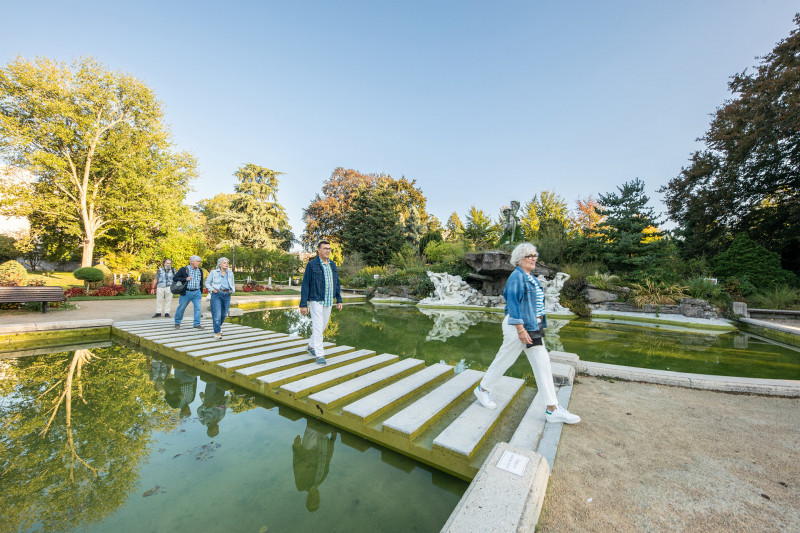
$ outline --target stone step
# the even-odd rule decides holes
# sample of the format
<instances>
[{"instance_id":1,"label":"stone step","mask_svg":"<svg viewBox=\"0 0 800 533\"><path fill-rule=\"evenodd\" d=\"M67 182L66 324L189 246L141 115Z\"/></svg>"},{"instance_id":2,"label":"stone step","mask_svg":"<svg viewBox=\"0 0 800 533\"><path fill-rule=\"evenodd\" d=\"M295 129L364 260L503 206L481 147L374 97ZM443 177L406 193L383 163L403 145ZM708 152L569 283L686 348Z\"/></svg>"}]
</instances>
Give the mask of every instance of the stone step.
<instances>
[{"instance_id":1,"label":"stone step","mask_svg":"<svg viewBox=\"0 0 800 533\"><path fill-rule=\"evenodd\" d=\"M555 386L559 386L572 385L575 374L575 368L569 364L563 363L551 363L551 367Z\"/></svg>"},{"instance_id":2,"label":"stone step","mask_svg":"<svg viewBox=\"0 0 800 533\"><path fill-rule=\"evenodd\" d=\"M142 324L126 326L120 326L116 324L114 326L121 330L131 332L147 332L166 331L174 328L174 321L171 319L164 319L157 323ZM211 320L205 320L201 319L201 325L206 324L212 325ZM192 320L190 316L188 327L191 326ZM187 327L187 324L183 323L183 327Z\"/></svg>"},{"instance_id":3,"label":"stone step","mask_svg":"<svg viewBox=\"0 0 800 533\"><path fill-rule=\"evenodd\" d=\"M523 387L524 380L503 375L492 387L492 398L497 405L496 409L486 409L476 400L454 421L440 434L433 441L434 450L466 457L469 461L484 442L507 408Z\"/></svg>"},{"instance_id":4,"label":"stone step","mask_svg":"<svg viewBox=\"0 0 800 533\"><path fill-rule=\"evenodd\" d=\"M172 342L187 339L197 338L205 336L213 335L213 329L211 324L201 324L204 329L199 330L192 327L177 329L173 328L157 333L138 333L139 336L148 340L161 343ZM239 326L231 326L221 328L223 333L230 333L242 328Z\"/></svg>"},{"instance_id":5,"label":"stone step","mask_svg":"<svg viewBox=\"0 0 800 533\"><path fill-rule=\"evenodd\" d=\"M279 333L275 333L265 334L263 332L248 332L240 334L229 335L223 331L225 335L222 340L213 340L213 332L209 334L216 347L217 346L224 347L236 345L261 339L262 340L288 337L288 335ZM165 346L183 352L193 351L199 345L204 343L207 339L196 339L180 341L171 341L167 343L160 343Z\"/></svg>"},{"instance_id":6,"label":"stone step","mask_svg":"<svg viewBox=\"0 0 800 533\"><path fill-rule=\"evenodd\" d=\"M262 376L256 379L270 388L274 388L285 383L323 372L370 357L374 356L376 352L369 350L358 350L341 355L337 355L332 357L326 357L327 361L327 365L320 365L312 363Z\"/></svg>"},{"instance_id":7,"label":"stone step","mask_svg":"<svg viewBox=\"0 0 800 533\"><path fill-rule=\"evenodd\" d=\"M453 373L453 367L442 363L436 363L419 371L367 396L343 407L342 415L356 419L365 423L370 422L392 408L399 405L410 396L421 389L446 378Z\"/></svg>"},{"instance_id":8,"label":"stone step","mask_svg":"<svg viewBox=\"0 0 800 533\"><path fill-rule=\"evenodd\" d=\"M472 394L472 390L482 377L484 372L468 369L462 372L383 422L383 431L396 434L411 441L436 421L450 407L468 394Z\"/></svg>"},{"instance_id":9,"label":"stone step","mask_svg":"<svg viewBox=\"0 0 800 533\"><path fill-rule=\"evenodd\" d=\"M309 402L315 403L320 410L324 411L354 399L359 396L368 394L397 380L425 367L424 361L412 358L408 358L370 373L321 391L313 394L309 398Z\"/></svg>"},{"instance_id":10,"label":"stone step","mask_svg":"<svg viewBox=\"0 0 800 533\"><path fill-rule=\"evenodd\" d=\"M206 356L202 357L203 361L210 363L234 359L238 359L250 356L268 353L287 348L294 348L301 347L304 351L307 344L307 339L300 338L290 335L285 342L259 345L259 347L247 349L240 349L236 351Z\"/></svg>"},{"instance_id":11,"label":"stone step","mask_svg":"<svg viewBox=\"0 0 800 533\"><path fill-rule=\"evenodd\" d=\"M305 346L295 346L295 347L266 354L246 358L247 362L243 364L240 360L227 361L219 364L220 367L233 370L242 375L255 377L254 376L305 364L315 362L315 358L306 351ZM354 350L352 346L335 346L331 343L324 343L323 346L328 347L335 353L343 353Z\"/></svg>"},{"instance_id":12,"label":"stone step","mask_svg":"<svg viewBox=\"0 0 800 533\"><path fill-rule=\"evenodd\" d=\"M280 387L280 392L288 394L290 398L295 400L323 389L331 387L341 383L374 371L380 368L395 362L400 358L396 355L382 354L318 374L285 384Z\"/></svg>"},{"instance_id":13,"label":"stone step","mask_svg":"<svg viewBox=\"0 0 800 533\"><path fill-rule=\"evenodd\" d=\"M509 444L530 450L536 451L541 437L544 430L546 422L545 413L546 406L542 393L538 390L531 404L523 417L509 442Z\"/></svg>"},{"instance_id":14,"label":"stone step","mask_svg":"<svg viewBox=\"0 0 800 533\"><path fill-rule=\"evenodd\" d=\"M275 338L281 336L287 336L286 334L278 333L264 334L264 331L259 330L251 331L237 331L223 330L223 341L240 341L243 339L248 339L252 341L254 337L261 338ZM182 340L169 340L169 342L164 342L158 341L166 347L173 348L185 347L201 342L197 339L184 339Z\"/></svg>"},{"instance_id":15,"label":"stone step","mask_svg":"<svg viewBox=\"0 0 800 533\"><path fill-rule=\"evenodd\" d=\"M115 321L113 326L118 328L135 326L151 324L158 324L164 321L164 318L150 318L152 319L138 320Z\"/></svg>"},{"instance_id":16,"label":"stone step","mask_svg":"<svg viewBox=\"0 0 800 533\"><path fill-rule=\"evenodd\" d=\"M234 349L238 351L249 348L265 347L264 352L269 350L268 346L281 343L286 340L292 338L292 336L288 337L284 337L262 340L245 343L237 345ZM205 356L231 352L232 348L229 347L212 345L215 346L207 349L195 350L187 352L189 356L204 358ZM293 338L302 343L305 340L298 337ZM213 339L211 342L214 343Z\"/></svg>"}]
</instances>

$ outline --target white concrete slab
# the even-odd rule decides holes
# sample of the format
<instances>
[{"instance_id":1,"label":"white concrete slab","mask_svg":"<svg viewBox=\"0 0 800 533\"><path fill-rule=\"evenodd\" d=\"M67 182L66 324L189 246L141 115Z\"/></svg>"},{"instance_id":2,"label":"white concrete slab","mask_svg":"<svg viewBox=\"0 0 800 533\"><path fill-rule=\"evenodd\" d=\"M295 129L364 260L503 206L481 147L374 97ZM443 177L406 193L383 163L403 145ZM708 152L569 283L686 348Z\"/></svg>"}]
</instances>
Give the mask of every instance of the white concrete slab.
<instances>
[{"instance_id":1,"label":"white concrete slab","mask_svg":"<svg viewBox=\"0 0 800 533\"><path fill-rule=\"evenodd\" d=\"M491 430L497 423L505 410L524 384L524 380L503 375L492 387L492 398L497 405L496 409L486 409L476 400L440 434L433 441L434 449L438 448L467 458L471 458L486 438Z\"/></svg>"},{"instance_id":2,"label":"white concrete slab","mask_svg":"<svg viewBox=\"0 0 800 533\"><path fill-rule=\"evenodd\" d=\"M454 367L441 363L437 363L424 369L344 407L343 415L355 417L366 423L376 418L389 409L428 385L452 373Z\"/></svg>"},{"instance_id":3,"label":"white concrete slab","mask_svg":"<svg viewBox=\"0 0 800 533\"><path fill-rule=\"evenodd\" d=\"M546 423L545 412L546 407L543 395L538 390L531 404L519 424L509 443L522 448L535 451L538 447L539 442Z\"/></svg>"},{"instance_id":4,"label":"white concrete slab","mask_svg":"<svg viewBox=\"0 0 800 533\"><path fill-rule=\"evenodd\" d=\"M324 409L328 409L341 404L356 396L361 392L400 378L409 373L418 371L426 366L423 360L408 358L370 373L318 392L309 397L309 402L314 402Z\"/></svg>"},{"instance_id":5,"label":"white concrete slab","mask_svg":"<svg viewBox=\"0 0 800 533\"><path fill-rule=\"evenodd\" d=\"M291 381L297 380L310 375L328 371L334 368L354 362L365 358L374 356L376 352L369 350L358 350L356 351L330 357L326 357L327 361L327 365L320 365L313 363L286 370L265 375L257 378L257 380L270 387L278 386Z\"/></svg>"},{"instance_id":6,"label":"white concrete slab","mask_svg":"<svg viewBox=\"0 0 800 533\"><path fill-rule=\"evenodd\" d=\"M512 533L533 532L539 519L549 477L549 472L545 459L538 453L505 443L499 443L494 448L443 527L441 533ZM521 476L500 467L505 466L504 456L510 457L518 464L525 463L523 472Z\"/></svg>"},{"instance_id":7,"label":"white concrete slab","mask_svg":"<svg viewBox=\"0 0 800 533\"><path fill-rule=\"evenodd\" d=\"M546 423L545 427L540 439L537 451L546 461L549 466L551 472L553 467L562 429L564 424L560 422L558 423ZM572 390L572 385L559 388L556 393L558 402L561 406L568 408ZM579 416L579 413L574 413Z\"/></svg>"},{"instance_id":8,"label":"white concrete slab","mask_svg":"<svg viewBox=\"0 0 800 533\"><path fill-rule=\"evenodd\" d=\"M344 381L367 373L394 362L400 358L396 355L381 354L319 374L314 375L282 385L280 390L289 394L294 399L305 396L317 391L340 383Z\"/></svg>"},{"instance_id":9,"label":"white concrete slab","mask_svg":"<svg viewBox=\"0 0 800 533\"><path fill-rule=\"evenodd\" d=\"M258 347L202 357L204 361L211 363L233 359L240 358L247 356L270 353L285 348L296 348L302 346L304 351L307 344L307 340L301 338L289 336L289 337L295 339L284 343L264 345Z\"/></svg>"},{"instance_id":10,"label":"white concrete slab","mask_svg":"<svg viewBox=\"0 0 800 533\"><path fill-rule=\"evenodd\" d=\"M237 351L248 348L253 348L260 347L265 348L264 351L268 351L268 346L281 343L287 338L283 337L281 338L269 339L256 341L249 343L244 343L236 346L235 349ZM204 357L208 355L212 355L222 353L227 353L231 351L231 348L222 346L222 347L211 348L202 350L191 351L187 354L193 357ZM299 336L294 338L299 340Z\"/></svg>"},{"instance_id":11,"label":"white concrete slab","mask_svg":"<svg viewBox=\"0 0 800 533\"><path fill-rule=\"evenodd\" d=\"M223 331L223 338L220 340L213 340L213 332L209 332L209 337L216 347L229 347L262 340L282 338L288 338L288 334L276 333L265 334L262 332L249 332L241 334L229 334ZM175 349L181 352L187 352L196 350L200 344L204 344L203 341L208 340L208 337L204 339L196 339L192 341L172 341L168 343L163 343L164 346Z\"/></svg>"},{"instance_id":12,"label":"white concrete slab","mask_svg":"<svg viewBox=\"0 0 800 533\"><path fill-rule=\"evenodd\" d=\"M305 346L295 346L295 347L250 357L243 359L236 359L219 363L219 366L228 369L235 370L240 374L249 376L307 363L311 362L315 362L315 358L306 351ZM334 353L343 353L354 349L349 346L331 347Z\"/></svg>"},{"instance_id":13,"label":"white concrete slab","mask_svg":"<svg viewBox=\"0 0 800 533\"><path fill-rule=\"evenodd\" d=\"M556 386L571 385L573 382L575 374L575 368L569 364L561 363L555 363L551 363L551 367L554 383Z\"/></svg>"}]
</instances>

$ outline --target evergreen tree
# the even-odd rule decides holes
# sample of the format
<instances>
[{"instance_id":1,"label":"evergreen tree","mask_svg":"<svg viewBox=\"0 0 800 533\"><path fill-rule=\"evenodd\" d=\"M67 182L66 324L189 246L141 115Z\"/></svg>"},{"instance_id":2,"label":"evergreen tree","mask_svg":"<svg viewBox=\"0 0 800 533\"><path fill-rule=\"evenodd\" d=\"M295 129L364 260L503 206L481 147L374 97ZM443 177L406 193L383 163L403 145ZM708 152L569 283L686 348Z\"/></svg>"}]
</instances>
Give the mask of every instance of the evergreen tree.
<instances>
[{"instance_id":1,"label":"evergreen tree","mask_svg":"<svg viewBox=\"0 0 800 533\"><path fill-rule=\"evenodd\" d=\"M464 231L464 225L455 210L449 217L445 227L445 240L450 242L459 240L463 235Z\"/></svg>"},{"instance_id":2,"label":"evergreen tree","mask_svg":"<svg viewBox=\"0 0 800 533\"><path fill-rule=\"evenodd\" d=\"M466 217L466 225L463 233L464 237L475 245L479 249L486 249L491 248L494 244L498 228L486 213L472 205Z\"/></svg>"},{"instance_id":3,"label":"evergreen tree","mask_svg":"<svg viewBox=\"0 0 800 533\"><path fill-rule=\"evenodd\" d=\"M285 210L277 200L278 176L283 173L249 163L234 173L239 182L235 187L235 193L231 199L229 210L218 217L218 222L224 223L228 229L229 239L219 242L224 246L241 246L269 250L280 249L288 251L294 239Z\"/></svg>"},{"instance_id":4,"label":"evergreen tree","mask_svg":"<svg viewBox=\"0 0 800 533\"><path fill-rule=\"evenodd\" d=\"M400 251L404 242L403 232L399 220L394 194L385 187L377 187L372 189L365 187L358 190L352 200L351 208L345 222L343 234L343 243L347 254L359 252L368 266L384 265L389 263L394 253Z\"/></svg>"},{"instance_id":5,"label":"evergreen tree","mask_svg":"<svg viewBox=\"0 0 800 533\"><path fill-rule=\"evenodd\" d=\"M419 213L416 206L412 206L408 217L405 222L404 233L407 242L408 242L415 247L419 247L421 237L425 232L425 227L421 222Z\"/></svg>"},{"instance_id":6,"label":"evergreen tree","mask_svg":"<svg viewBox=\"0 0 800 533\"><path fill-rule=\"evenodd\" d=\"M600 205L596 207L598 215L605 218L605 222L598 232L597 240L602 250L602 255L607 264L614 270L620 272L632 271L646 265L657 252L663 233L652 229L658 225L653 207L646 207L650 199L644 194L645 183L637 178L617 188L618 193L601 194L599 200Z\"/></svg>"}]
</instances>

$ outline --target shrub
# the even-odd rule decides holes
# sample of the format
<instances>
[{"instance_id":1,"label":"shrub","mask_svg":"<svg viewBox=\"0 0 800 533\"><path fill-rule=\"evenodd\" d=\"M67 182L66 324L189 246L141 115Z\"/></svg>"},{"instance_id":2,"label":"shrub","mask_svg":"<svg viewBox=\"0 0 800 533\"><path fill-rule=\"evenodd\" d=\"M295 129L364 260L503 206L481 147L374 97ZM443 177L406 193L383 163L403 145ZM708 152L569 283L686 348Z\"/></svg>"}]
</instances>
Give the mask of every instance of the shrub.
<instances>
[{"instance_id":1,"label":"shrub","mask_svg":"<svg viewBox=\"0 0 800 533\"><path fill-rule=\"evenodd\" d=\"M367 286L367 281L362 275L356 275L351 278L349 282L349 286L355 288L362 288Z\"/></svg>"},{"instance_id":2,"label":"shrub","mask_svg":"<svg viewBox=\"0 0 800 533\"><path fill-rule=\"evenodd\" d=\"M103 271L99 268L87 267L77 268L73 273L73 276L77 279L84 281L88 286L88 284L103 281L105 276Z\"/></svg>"},{"instance_id":3,"label":"shrub","mask_svg":"<svg viewBox=\"0 0 800 533\"><path fill-rule=\"evenodd\" d=\"M587 281L585 277L569 278L564 284L560 293L560 300L561 304L580 317L586 317L591 316L591 310L588 305L588 301L582 292L587 285Z\"/></svg>"},{"instance_id":4,"label":"shrub","mask_svg":"<svg viewBox=\"0 0 800 533\"><path fill-rule=\"evenodd\" d=\"M403 269L425 269L425 262L422 256L418 253L417 248L407 243L403 245L400 251L393 254L392 259L392 264L398 268Z\"/></svg>"},{"instance_id":5,"label":"shrub","mask_svg":"<svg viewBox=\"0 0 800 533\"><path fill-rule=\"evenodd\" d=\"M30 275L27 277L26 284L28 286L34 286L41 287L47 285L47 278L43 276L37 275Z\"/></svg>"},{"instance_id":6,"label":"shrub","mask_svg":"<svg viewBox=\"0 0 800 533\"><path fill-rule=\"evenodd\" d=\"M469 274L473 273L474 271L465 261L463 257L450 262L442 262L433 264L427 269L430 271L436 273L447 273L451 275L456 275L461 276L461 278L465 280Z\"/></svg>"},{"instance_id":7,"label":"shrub","mask_svg":"<svg viewBox=\"0 0 800 533\"><path fill-rule=\"evenodd\" d=\"M633 284L633 300L636 306L641 307L648 305L656 306L661 305L670 305L674 304L684 296L689 287L682 286L675 284L668 285L655 282L649 279L645 279L643 284Z\"/></svg>"},{"instance_id":8,"label":"shrub","mask_svg":"<svg viewBox=\"0 0 800 533\"><path fill-rule=\"evenodd\" d=\"M372 280L376 274L381 277L386 275L387 271L386 267L382 266L368 266L356 273L368 280Z\"/></svg>"},{"instance_id":9,"label":"shrub","mask_svg":"<svg viewBox=\"0 0 800 533\"><path fill-rule=\"evenodd\" d=\"M712 271L719 276L726 279L734 277L742 278L746 277L759 291L783 285L791 285L797 281L795 275L781 268L779 254L770 251L749 238L748 234L740 233L734 239L728 250L719 254L712 259Z\"/></svg>"},{"instance_id":10,"label":"shrub","mask_svg":"<svg viewBox=\"0 0 800 533\"><path fill-rule=\"evenodd\" d=\"M586 278L587 282L592 284L599 289L604 290L610 289L613 285L618 284L620 280L619 276L607 273L600 273L596 271L593 275Z\"/></svg>"},{"instance_id":11,"label":"shrub","mask_svg":"<svg viewBox=\"0 0 800 533\"><path fill-rule=\"evenodd\" d=\"M450 263L463 258L465 254L465 249L463 244L459 242L432 241L425 247L424 252L428 259L432 263Z\"/></svg>"},{"instance_id":12,"label":"shrub","mask_svg":"<svg viewBox=\"0 0 800 533\"><path fill-rule=\"evenodd\" d=\"M23 265L13 259L0 265L0 286L25 286L28 276L27 271Z\"/></svg>"},{"instance_id":13,"label":"shrub","mask_svg":"<svg viewBox=\"0 0 800 533\"><path fill-rule=\"evenodd\" d=\"M64 294L67 299L76 296L84 296L86 293L85 289L80 287L72 287L66 290L65 289Z\"/></svg>"},{"instance_id":14,"label":"shrub","mask_svg":"<svg viewBox=\"0 0 800 533\"><path fill-rule=\"evenodd\" d=\"M740 277L731 277L726 280L724 286L726 291L731 295L735 297L747 298L757 293L757 288L749 280L748 276L744 276Z\"/></svg>"},{"instance_id":15,"label":"shrub","mask_svg":"<svg viewBox=\"0 0 800 533\"><path fill-rule=\"evenodd\" d=\"M115 281L114 276L112 272L109 267L103 264L99 264L94 267L95 268L102 271L104 275L102 280L102 285L107 286L113 285Z\"/></svg>"},{"instance_id":16,"label":"shrub","mask_svg":"<svg viewBox=\"0 0 800 533\"><path fill-rule=\"evenodd\" d=\"M562 272L569 274L571 278L589 278L604 268L603 263L591 262L585 263L569 263L561 265L558 269Z\"/></svg>"},{"instance_id":17,"label":"shrub","mask_svg":"<svg viewBox=\"0 0 800 533\"><path fill-rule=\"evenodd\" d=\"M797 307L800 302L800 290L795 289L788 286L780 286L757 294L751 299L751 303L755 306L766 309L792 309Z\"/></svg>"},{"instance_id":18,"label":"shrub","mask_svg":"<svg viewBox=\"0 0 800 533\"><path fill-rule=\"evenodd\" d=\"M156 272L155 270L145 270L141 272L140 277L140 281L143 283L152 283L155 278Z\"/></svg>"},{"instance_id":19,"label":"shrub","mask_svg":"<svg viewBox=\"0 0 800 533\"><path fill-rule=\"evenodd\" d=\"M105 285L107 286L102 286L96 290L90 293L91 296L117 296L121 294L125 293L126 289L123 285Z\"/></svg>"},{"instance_id":20,"label":"shrub","mask_svg":"<svg viewBox=\"0 0 800 533\"><path fill-rule=\"evenodd\" d=\"M354 276L367 266L362 255L358 252L353 252L344 256L342 263L339 267L340 276L345 277L350 277Z\"/></svg>"},{"instance_id":21,"label":"shrub","mask_svg":"<svg viewBox=\"0 0 800 533\"><path fill-rule=\"evenodd\" d=\"M702 277L691 278L687 283L689 295L695 298L705 299L708 300L721 298L722 288L719 284L715 284L712 280Z\"/></svg>"}]
</instances>

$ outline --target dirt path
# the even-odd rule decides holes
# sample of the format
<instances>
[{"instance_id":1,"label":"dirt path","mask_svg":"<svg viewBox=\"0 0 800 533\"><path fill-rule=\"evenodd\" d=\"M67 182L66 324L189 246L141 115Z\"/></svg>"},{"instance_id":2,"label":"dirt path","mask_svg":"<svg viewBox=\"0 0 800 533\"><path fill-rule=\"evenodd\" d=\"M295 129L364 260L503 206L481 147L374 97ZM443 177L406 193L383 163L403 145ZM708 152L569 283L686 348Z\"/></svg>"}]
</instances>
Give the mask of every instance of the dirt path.
<instances>
[{"instance_id":1,"label":"dirt path","mask_svg":"<svg viewBox=\"0 0 800 533\"><path fill-rule=\"evenodd\" d=\"M569 408L583 418L582 424L564 427L537 532L587 531L800 531L800 399L740 395L647 384L603 380L580 375L575 386Z\"/></svg>"}]
</instances>

